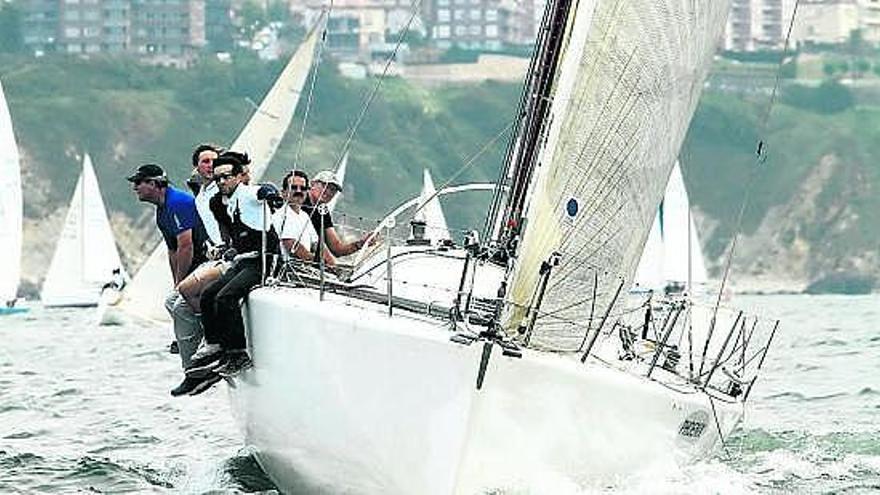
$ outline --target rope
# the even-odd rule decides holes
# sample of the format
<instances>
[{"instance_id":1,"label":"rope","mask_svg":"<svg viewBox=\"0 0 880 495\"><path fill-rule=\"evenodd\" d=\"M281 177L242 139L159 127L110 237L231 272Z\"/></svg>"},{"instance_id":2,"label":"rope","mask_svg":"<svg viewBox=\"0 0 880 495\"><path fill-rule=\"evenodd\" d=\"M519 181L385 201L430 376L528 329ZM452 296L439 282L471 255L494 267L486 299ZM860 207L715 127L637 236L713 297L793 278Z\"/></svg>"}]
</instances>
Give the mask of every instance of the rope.
<instances>
[{"instance_id":1,"label":"rope","mask_svg":"<svg viewBox=\"0 0 880 495\"><path fill-rule=\"evenodd\" d=\"M755 160L738 213L730 249L728 253L722 278L713 311L713 322L716 317L725 288L729 277L732 264L742 226L745 211L750 202L752 189L757 179L760 165L766 162L767 156L765 139L759 139L766 133L770 117L777 100L785 54L789 51L791 37L799 6L801 0L795 0L794 7L787 31L782 56L778 62L774 84L766 110L761 121ZM708 339L711 339L711 335L714 330L714 323L710 328Z\"/></svg>"},{"instance_id":2,"label":"rope","mask_svg":"<svg viewBox=\"0 0 880 495\"><path fill-rule=\"evenodd\" d=\"M440 192L455 180L465 171L473 165L479 157L483 155L486 151L515 125L516 121L515 119L502 128L497 134L488 141L459 168L453 175L438 188L435 188L435 192L413 211L413 215L417 214L422 209L432 200L438 196Z\"/></svg>"},{"instance_id":3,"label":"rope","mask_svg":"<svg viewBox=\"0 0 880 495\"><path fill-rule=\"evenodd\" d=\"M349 150L351 143L378 91L387 74L392 62L396 59L397 53L411 26L415 18L420 11L422 0L414 0L412 6L412 12L404 28L400 32L394 48L392 52L387 59L384 67L382 73L365 101L357 118L351 128L338 159L336 160L334 168L338 168L342 161L345 155Z\"/></svg>"},{"instance_id":4,"label":"rope","mask_svg":"<svg viewBox=\"0 0 880 495\"><path fill-rule=\"evenodd\" d=\"M317 48L311 81L310 83L302 125L300 130L296 152L294 158L293 166L292 170L297 170L301 156L304 140L305 131L310 115L318 73L318 69L322 63L323 50L327 40L327 27L330 15L333 9L333 0L330 0L329 6L326 13L322 14L323 19L319 19L319 22L323 21L324 23L321 35L321 41Z\"/></svg>"}]
</instances>

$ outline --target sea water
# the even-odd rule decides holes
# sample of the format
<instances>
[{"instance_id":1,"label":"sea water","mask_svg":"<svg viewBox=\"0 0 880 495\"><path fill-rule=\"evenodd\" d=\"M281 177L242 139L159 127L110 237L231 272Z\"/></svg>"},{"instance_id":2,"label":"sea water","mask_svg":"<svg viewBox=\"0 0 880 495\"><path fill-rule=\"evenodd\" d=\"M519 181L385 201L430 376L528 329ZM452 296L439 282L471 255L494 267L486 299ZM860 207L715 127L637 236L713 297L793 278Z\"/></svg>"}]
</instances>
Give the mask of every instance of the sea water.
<instances>
[{"instance_id":1,"label":"sea water","mask_svg":"<svg viewBox=\"0 0 880 495\"><path fill-rule=\"evenodd\" d=\"M172 398L168 392L183 378L178 357L166 352L172 336L167 328L129 325L98 327L91 309L49 310L33 307L30 313L0 317L0 493L270 493L277 490L245 449L227 401L224 383L197 397ZM671 493L880 493L880 296L755 296L735 298L736 305L783 321L751 399L745 422L714 458L691 466L678 467L661 461L612 486L589 487L578 492ZM530 486L528 493L559 493L572 487Z\"/></svg>"}]
</instances>

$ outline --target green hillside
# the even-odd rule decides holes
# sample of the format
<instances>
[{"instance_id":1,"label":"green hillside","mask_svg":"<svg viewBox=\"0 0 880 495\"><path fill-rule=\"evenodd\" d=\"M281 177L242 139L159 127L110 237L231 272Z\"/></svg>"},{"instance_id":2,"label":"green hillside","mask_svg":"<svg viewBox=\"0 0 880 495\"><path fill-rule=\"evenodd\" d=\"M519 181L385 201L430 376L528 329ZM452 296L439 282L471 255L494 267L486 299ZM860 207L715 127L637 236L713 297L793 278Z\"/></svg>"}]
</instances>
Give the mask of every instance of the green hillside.
<instances>
[{"instance_id":1,"label":"green hillside","mask_svg":"<svg viewBox=\"0 0 880 495\"><path fill-rule=\"evenodd\" d=\"M153 161L163 164L178 182L189 172L189 152L198 141L231 142L282 68L281 62L265 63L239 54L231 65L207 59L188 71L144 66L120 59L40 58L0 57L0 72L25 158L26 216L37 220L57 213L71 196L83 151L92 154L109 210L127 214L141 238L139 242L120 240L131 261L146 244L142 233L151 232L150 209L136 202L123 177L140 162ZM817 262L804 270L811 281L830 271L853 269L849 260L863 260L877 255L880 244L880 225L870 220L879 205L880 167L874 157L880 153L880 108L845 98L840 105L824 106L825 92L841 89L786 87L762 137L769 145L769 161L758 170L743 229L748 235L758 232L769 211L785 207L799 216L798 202L805 183L824 158L832 156L840 163L812 200L811 210L832 212L816 222L817 215L796 217L779 228L792 230L780 239L808 239ZM345 196L340 209L375 219L420 191L422 169L429 168L438 184L448 179L467 159L511 121L520 92L519 85L495 83L426 89L392 77L385 81L352 143ZM708 91L702 100L681 155L685 177L695 207L717 226L703 240L708 256L717 260L730 240L736 213L754 165L754 152L768 96L762 92L743 94ZM322 66L302 149L302 166L309 172L332 167L375 79L345 80L327 63ZM481 226L488 196L475 193L445 205L453 227ZM456 182L495 180L508 141L505 135ZM267 177L275 180L294 163L305 105L301 104L294 122Z\"/></svg>"}]
</instances>

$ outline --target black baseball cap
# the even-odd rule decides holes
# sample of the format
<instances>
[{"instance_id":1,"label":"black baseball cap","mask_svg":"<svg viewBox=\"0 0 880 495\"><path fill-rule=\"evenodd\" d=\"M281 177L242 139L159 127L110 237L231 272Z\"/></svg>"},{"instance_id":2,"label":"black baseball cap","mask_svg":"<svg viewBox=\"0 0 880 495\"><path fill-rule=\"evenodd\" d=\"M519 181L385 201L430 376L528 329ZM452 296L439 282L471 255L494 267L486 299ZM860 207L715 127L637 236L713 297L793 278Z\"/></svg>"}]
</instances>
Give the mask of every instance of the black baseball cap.
<instances>
[{"instance_id":1,"label":"black baseball cap","mask_svg":"<svg viewBox=\"0 0 880 495\"><path fill-rule=\"evenodd\" d=\"M133 174L127 177L128 182L137 182L145 180L155 180L168 182L168 179L163 168L156 164L146 164L139 166Z\"/></svg>"}]
</instances>

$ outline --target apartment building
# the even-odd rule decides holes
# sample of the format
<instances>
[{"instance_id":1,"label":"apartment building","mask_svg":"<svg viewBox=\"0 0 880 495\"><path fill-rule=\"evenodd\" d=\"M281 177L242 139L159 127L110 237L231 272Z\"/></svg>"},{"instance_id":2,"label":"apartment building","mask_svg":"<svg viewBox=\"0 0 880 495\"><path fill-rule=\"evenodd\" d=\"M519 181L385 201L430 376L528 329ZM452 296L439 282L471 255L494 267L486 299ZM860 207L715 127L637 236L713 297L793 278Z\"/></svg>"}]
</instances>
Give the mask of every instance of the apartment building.
<instances>
[{"instance_id":1,"label":"apartment building","mask_svg":"<svg viewBox=\"0 0 880 495\"><path fill-rule=\"evenodd\" d=\"M859 29L859 10L856 0L812 0L807 2L802 2L799 7L792 35L792 40L796 45L811 44L842 44L849 41L853 31Z\"/></svg>"},{"instance_id":2,"label":"apartment building","mask_svg":"<svg viewBox=\"0 0 880 495\"><path fill-rule=\"evenodd\" d=\"M857 0L859 21L859 28L862 32L862 37L865 41L876 45L880 44L880 0Z\"/></svg>"},{"instance_id":3,"label":"apartment building","mask_svg":"<svg viewBox=\"0 0 880 495\"><path fill-rule=\"evenodd\" d=\"M723 46L725 50L736 51L778 50L783 48L789 24L793 15L796 0L732 0Z\"/></svg>"},{"instance_id":4,"label":"apartment building","mask_svg":"<svg viewBox=\"0 0 880 495\"><path fill-rule=\"evenodd\" d=\"M431 5L431 35L435 45L441 48L448 48L454 46L470 49L479 49L498 50L509 45L527 45L534 42L535 32L534 0L434 0Z\"/></svg>"},{"instance_id":5,"label":"apartment building","mask_svg":"<svg viewBox=\"0 0 880 495\"><path fill-rule=\"evenodd\" d=\"M326 49L338 59L345 61L370 62L373 58L383 58L394 49L394 36L408 27L410 31L425 33L425 25L420 15L413 16L413 5L410 0L334 0L327 28L327 42ZM306 27L312 27L320 16L328 12L328 3L322 0L290 1L291 14L301 20ZM399 57L403 57L409 48L403 46L398 52Z\"/></svg>"},{"instance_id":6,"label":"apartment building","mask_svg":"<svg viewBox=\"0 0 880 495\"><path fill-rule=\"evenodd\" d=\"M158 62L175 64L186 61L205 44L205 0L21 0L24 14L23 27L25 45L35 52L54 51L75 54L107 53L112 54L131 53L151 58Z\"/></svg>"}]
</instances>

